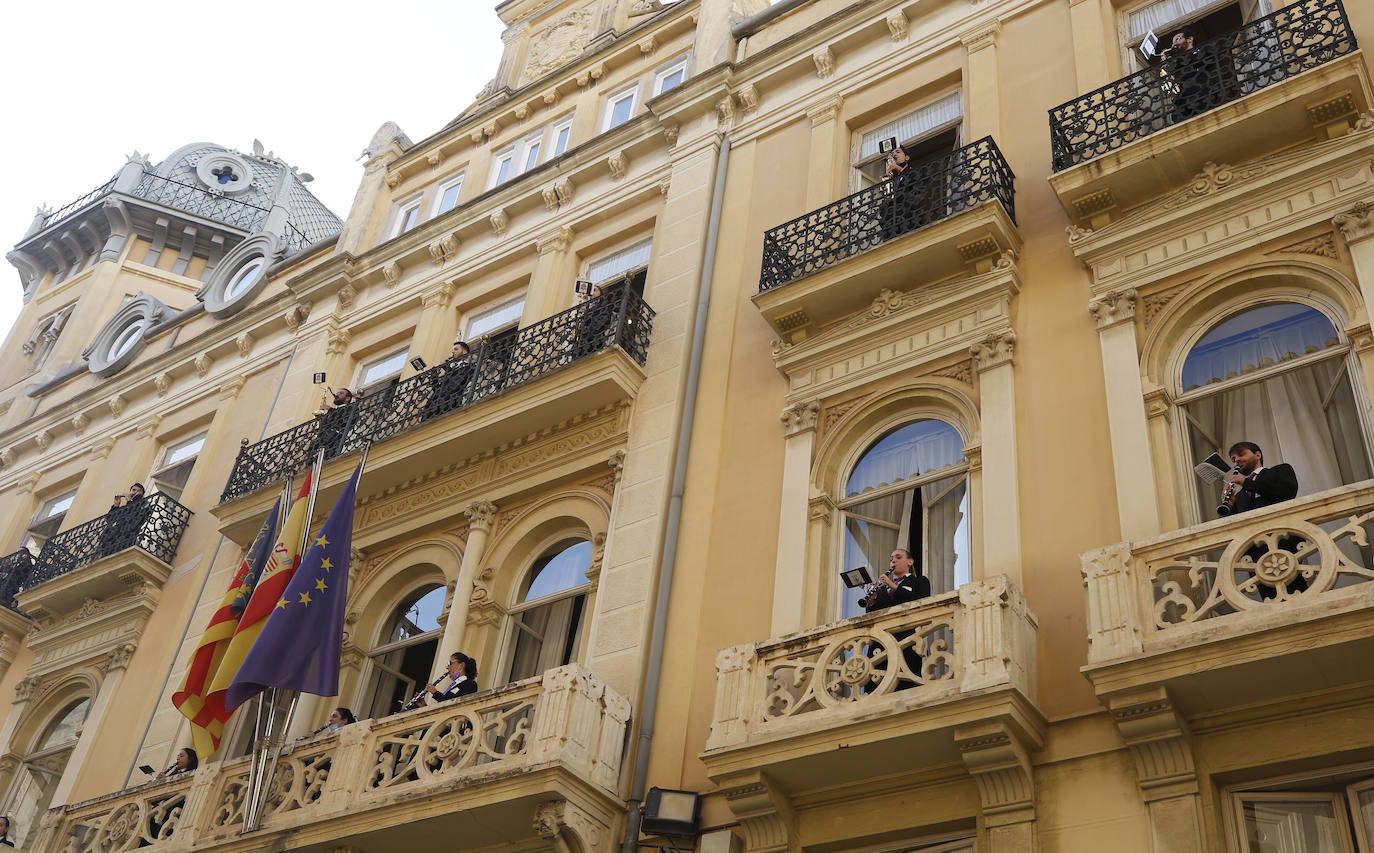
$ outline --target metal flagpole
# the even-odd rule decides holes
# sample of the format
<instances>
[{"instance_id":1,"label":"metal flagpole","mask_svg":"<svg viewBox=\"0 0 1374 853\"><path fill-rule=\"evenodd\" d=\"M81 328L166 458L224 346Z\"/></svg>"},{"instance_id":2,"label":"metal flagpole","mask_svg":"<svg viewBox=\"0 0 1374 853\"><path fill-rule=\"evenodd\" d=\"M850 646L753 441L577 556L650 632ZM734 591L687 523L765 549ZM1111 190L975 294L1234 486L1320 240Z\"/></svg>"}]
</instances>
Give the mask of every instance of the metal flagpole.
<instances>
[{"instance_id":1,"label":"metal flagpole","mask_svg":"<svg viewBox=\"0 0 1374 853\"><path fill-rule=\"evenodd\" d=\"M280 690L275 687L271 689L272 705L269 711L267 730L264 744L263 769L258 785L250 788L251 797L244 832L256 831L260 824L260 815L263 796L269 789L278 762L281 744L280 737L288 730L299 701L299 691L294 691L285 719L285 723L278 734L275 726L276 712ZM298 558L303 560L310 541L314 510L322 474L326 449L322 444L317 453L308 501L301 541L297 552Z\"/></svg>"},{"instance_id":2,"label":"metal flagpole","mask_svg":"<svg viewBox=\"0 0 1374 853\"><path fill-rule=\"evenodd\" d=\"M252 812L258 800L256 792L262 777L261 766L266 754L264 747L267 731L265 731L265 710L261 693L257 701L252 757L249 768L248 788L243 817L243 832L249 832L256 828ZM291 508L291 494L294 484L294 470L291 470L284 484L282 496L280 500L277 521L282 526ZM270 710L275 711L275 695ZM255 568L260 573L266 565ZM270 725L270 716L267 716L267 725ZM274 529L272 535L274 539L277 533Z\"/></svg>"}]
</instances>

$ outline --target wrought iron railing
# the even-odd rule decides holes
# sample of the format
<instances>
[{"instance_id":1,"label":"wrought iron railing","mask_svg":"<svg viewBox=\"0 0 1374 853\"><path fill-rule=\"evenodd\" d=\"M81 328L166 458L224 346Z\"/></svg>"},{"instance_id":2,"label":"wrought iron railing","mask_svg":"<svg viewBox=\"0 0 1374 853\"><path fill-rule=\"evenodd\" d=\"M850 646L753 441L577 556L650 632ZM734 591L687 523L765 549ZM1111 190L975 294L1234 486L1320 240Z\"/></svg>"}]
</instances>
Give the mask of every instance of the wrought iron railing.
<instances>
[{"instance_id":1,"label":"wrought iron railing","mask_svg":"<svg viewBox=\"0 0 1374 853\"><path fill-rule=\"evenodd\" d=\"M20 612L16 598L16 594L23 589L33 570L34 558L26 548L21 548L16 552L0 557L0 607L5 607L16 612Z\"/></svg>"},{"instance_id":2,"label":"wrought iron railing","mask_svg":"<svg viewBox=\"0 0 1374 853\"><path fill-rule=\"evenodd\" d=\"M193 511L165 493L154 493L137 502L116 508L93 520L50 537L34 560L32 569L22 587L28 589L66 573L129 548L138 547L166 563L172 562Z\"/></svg>"},{"instance_id":3,"label":"wrought iron railing","mask_svg":"<svg viewBox=\"0 0 1374 853\"><path fill-rule=\"evenodd\" d=\"M323 446L327 460L361 449L366 442L383 440L546 375L570 363L617 346L642 366L646 361L654 312L632 288L623 285L609 288L600 296L513 333L485 340L463 359L446 361L349 406L333 409L320 417L241 448L221 498L222 503L246 495L304 469Z\"/></svg>"},{"instance_id":4,"label":"wrought iron railing","mask_svg":"<svg viewBox=\"0 0 1374 853\"><path fill-rule=\"evenodd\" d=\"M149 172L144 174L132 195L185 212L215 220L246 231L254 231L265 219L269 209L242 198L232 197L207 189Z\"/></svg>"},{"instance_id":5,"label":"wrought iron railing","mask_svg":"<svg viewBox=\"0 0 1374 853\"><path fill-rule=\"evenodd\" d=\"M43 223L44 228L49 227L64 219L100 198L110 191L115 183L117 176L111 178L106 182L46 216Z\"/></svg>"},{"instance_id":6,"label":"wrought iron railing","mask_svg":"<svg viewBox=\"0 0 1374 853\"><path fill-rule=\"evenodd\" d=\"M759 292L764 292L830 266L900 236L991 200L1000 200L1008 215L1015 221L1013 173L991 137L984 138L919 166L910 167L897 177L861 191L765 232Z\"/></svg>"},{"instance_id":7,"label":"wrought iron railing","mask_svg":"<svg viewBox=\"0 0 1374 853\"><path fill-rule=\"evenodd\" d=\"M1167 57L1158 65L1131 75L1050 110L1053 170L1059 171L1112 151L1184 120L1314 68L1357 49L1357 44L1341 0L1301 0L1239 29L1195 46L1191 51Z\"/></svg>"}]
</instances>

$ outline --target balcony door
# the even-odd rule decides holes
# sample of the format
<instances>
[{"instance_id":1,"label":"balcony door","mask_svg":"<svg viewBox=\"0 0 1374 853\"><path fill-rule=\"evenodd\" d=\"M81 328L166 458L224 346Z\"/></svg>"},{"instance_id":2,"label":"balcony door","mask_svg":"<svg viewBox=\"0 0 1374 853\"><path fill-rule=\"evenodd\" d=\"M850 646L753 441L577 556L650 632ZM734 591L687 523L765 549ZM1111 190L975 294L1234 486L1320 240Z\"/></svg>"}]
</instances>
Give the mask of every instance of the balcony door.
<instances>
[{"instance_id":1,"label":"balcony door","mask_svg":"<svg viewBox=\"0 0 1374 853\"><path fill-rule=\"evenodd\" d=\"M445 587L435 584L428 584L418 588L403 598L384 623L383 630L369 654L372 671L370 689L363 706L364 712L359 717L381 718L396 712L400 706L437 676L430 670L436 658L442 629L438 620L445 600Z\"/></svg>"},{"instance_id":2,"label":"balcony door","mask_svg":"<svg viewBox=\"0 0 1374 853\"><path fill-rule=\"evenodd\" d=\"M592 543L584 539L567 539L549 548L531 566L516 604L509 609L510 661L506 681L511 682L536 676L549 669L568 664L578 658L589 608L588 603L590 585L586 575L591 566Z\"/></svg>"},{"instance_id":3,"label":"balcony door","mask_svg":"<svg viewBox=\"0 0 1374 853\"><path fill-rule=\"evenodd\" d=\"M79 738L81 728L89 712L91 703L88 697L68 703L53 718L25 756L5 804L5 814L12 816L10 838L18 848L23 848L29 840L35 837L41 817L52 804L52 799Z\"/></svg>"}]
</instances>

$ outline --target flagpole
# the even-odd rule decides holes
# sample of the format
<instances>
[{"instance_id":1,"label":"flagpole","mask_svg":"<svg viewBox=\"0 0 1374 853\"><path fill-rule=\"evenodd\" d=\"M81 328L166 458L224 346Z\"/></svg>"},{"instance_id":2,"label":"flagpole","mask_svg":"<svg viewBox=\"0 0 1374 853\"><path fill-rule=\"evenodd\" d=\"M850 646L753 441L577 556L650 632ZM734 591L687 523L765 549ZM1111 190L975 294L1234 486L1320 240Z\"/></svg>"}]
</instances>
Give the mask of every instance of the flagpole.
<instances>
[{"instance_id":1,"label":"flagpole","mask_svg":"<svg viewBox=\"0 0 1374 853\"><path fill-rule=\"evenodd\" d=\"M250 785L250 800L245 817L245 832L256 831L260 824L261 800L268 789L278 763L281 745L276 732L276 711L280 690L274 687L270 689L271 703L262 753L261 770L257 785ZM297 553L300 560L307 553L317 496L322 475L326 449L322 444L316 455L301 540ZM281 732L288 732L298 704L300 696L299 691L294 691ZM258 757L255 752L255 765Z\"/></svg>"},{"instance_id":2,"label":"flagpole","mask_svg":"<svg viewBox=\"0 0 1374 853\"><path fill-rule=\"evenodd\" d=\"M249 768L248 788L244 814L243 832L248 832L256 828L253 813L259 800L257 789L262 783L262 775L263 760L266 754L264 746L272 721L272 714L264 714L263 696L259 695L257 703L252 758ZM291 469L283 484L282 494L279 500L278 520L283 523L291 505L291 494L293 490L295 470ZM269 710L275 712L275 695ZM275 530L270 537L276 535Z\"/></svg>"}]
</instances>

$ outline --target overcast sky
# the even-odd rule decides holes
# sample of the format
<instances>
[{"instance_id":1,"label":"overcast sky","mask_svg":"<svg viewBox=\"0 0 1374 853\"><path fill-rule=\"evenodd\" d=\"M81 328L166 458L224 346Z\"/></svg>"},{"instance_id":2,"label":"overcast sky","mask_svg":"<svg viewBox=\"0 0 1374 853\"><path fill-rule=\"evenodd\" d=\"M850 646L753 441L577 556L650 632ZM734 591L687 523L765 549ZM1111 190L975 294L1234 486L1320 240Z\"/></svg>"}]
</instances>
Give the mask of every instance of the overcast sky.
<instances>
[{"instance_id":1,"label":"overcast sky","mask_svg":"<svg viewBox=\"0 0 1374 853\"><path fill-rule=\"evenodd\" d=\"M5 187L0 193L0 240L7 252L23 236L39 204L58 208L109 179L135 149L157 162L185 143L205 140L250 153L254 139L316 180L308 186L340 217L346 216L363 169L358 157L379 125L392 119L416 142L436 131L466 108L495 72L500 54L502 25L494 12L496 0L402 0L386 3L241 0L233 5L142 0L131 3L11 0L0 14L0 99L4 130L0 138ZM0 332L11 328L22 302L18 272L6 262L0 274Z\"/></svg>"}]
</instances>

